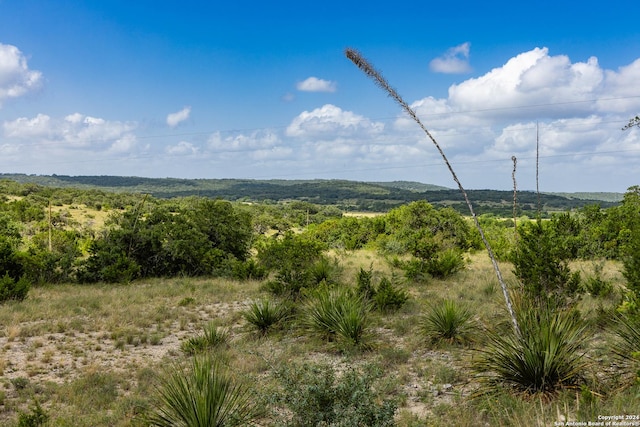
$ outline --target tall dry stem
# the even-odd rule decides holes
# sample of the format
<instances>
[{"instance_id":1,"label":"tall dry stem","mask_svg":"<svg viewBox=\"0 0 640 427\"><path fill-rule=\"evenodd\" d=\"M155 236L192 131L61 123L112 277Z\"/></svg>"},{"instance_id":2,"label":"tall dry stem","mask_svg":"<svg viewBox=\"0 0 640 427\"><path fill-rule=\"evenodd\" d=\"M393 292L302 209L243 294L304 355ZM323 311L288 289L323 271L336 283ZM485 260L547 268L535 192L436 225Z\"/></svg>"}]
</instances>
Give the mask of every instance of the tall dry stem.
<instances>
[{"instance_id":1,"label":"tall dry stem","mask_svg":"<svg viewBox=\"0 0 640 427\"><path fill-rule=\"evenodd\" d=\"M466 192L445 154L436 140L421 121L415 112L404 100L390 85L378 71L355 49L347 48L345 54L354 64L400 105L407 114L414 120L433 143L440 154L462 194L469 209L471 216L485 246L494 268L498 280L502 289L507 309L509 313L517 336L520 336L520 329L513 308L506 284L502 276L499 266L489 243L479 222Z\"/></svg>"},{"instance_id":2,"label":"tall dry stem","mask_svg":"<svg viewBox=\"0 0 640 427\"><path fill-rule=\"evenodd\" d=\"M513 166L512 174L513 188L513 212L514 228L514 232L517 240L517 189L516 174L517 160L516 156L512 156Z\"/></svg>"}]
</instances>

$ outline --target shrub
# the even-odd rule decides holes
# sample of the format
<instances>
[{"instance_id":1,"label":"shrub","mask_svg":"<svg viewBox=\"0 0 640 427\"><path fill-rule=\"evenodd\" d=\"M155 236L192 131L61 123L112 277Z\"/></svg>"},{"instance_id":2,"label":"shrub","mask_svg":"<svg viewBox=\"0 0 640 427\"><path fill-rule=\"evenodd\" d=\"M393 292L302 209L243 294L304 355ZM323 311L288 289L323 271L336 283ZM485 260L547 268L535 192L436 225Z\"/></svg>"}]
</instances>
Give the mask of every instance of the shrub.
<instances>
[{"instance_id":1,"label":"shrub","mask_svg":"<svg viewBox=\"0 0 640 427\"><path fill-rule=\"evenodd\" d=\"M243 312L243 316L247 322L255 328L261 335L265 335L271 329L289 317L292 311L292 307L288 304L274 302L268 299L261 299L252 302L247 309Z\"/></svg>"},{"instance_id":2,"label":"shrub","mask_svg":"<svg viewBox=\"0 0 640 427\"><path fill-rule=\"evenodd\" d=\"M441 279L446 278L463 269L464 269L465 265L464 259L460 250L454 249L447 249L437 253L426 262L426 271L433 277Z\"/></svg>"},{"instance_id":3,"label":"shrub","mask_svg":"<svg viewBox=\"0 0 640 427\"><path fill-rule=\"evenodd\" d=\"M235 260L232 263L232 277L239 280L262 280L267 276L267 272L265 268L261 266L253 259L249 259L245 261L241 261Z\"/></svg>"},{"instance_id":4,"label":"shrub","mask_svg":"<svg viewBox=\"0 0 640 427\"><path fill-rule=\"evenodd\" d=\"M269 281L264 284L265 289L277 296L282 296L293 299L299 299L302 290L312 287L313 281L309 270L285 269L281 269L276 275L274 279Z\"/></svg>"},{"instance_id":5,"label":"shrub","mask_svg":"<svg viewBox=\"0 0 640 427\"><path fill-rule=\"evenodd\" d=\"M465 262L462 253L459 249L448 249L441 251L435 251L427 257L420 257L409 260L401 264L401 268L404 270L406 278L417 281L426 281L428 277L432 277L440 279L444 279L451 276L465 267Z\"/></svg>"},{"instance_id":6,"label":"shrub","mask_svg":"<svg viewBox=\"0 0 640 427\"><path fill-rule=\"evenodd\" d=\"M331 340L335 339L346 345L364 348L368 345L370 305L366 300L348 289L333 289L323 286L312 292L306 300L302 310L303 323L311 330Z\"/></svg>"},{"instance_id":7,"label":"shrub","mask_svg":"<svg viewBox=\"0 0 640 427\"><path fill-rule=\"evenodd\" d=\"M381 278L376 289L373 283L373 271L371 265L368 270L360 269L356 277L356 288L357 294L367 301L371 301L378 310L386 312L398 310L408 300L409 296L406 291L399 288L394 284L396 281L396 276L394 275L391 280L385 277Z\"/></svg>"},{"instance_id":8,"label":"shrub","mask_svg":"<svg viewBox=\"0 0 640 427\"><path fill-rule=\"evenodd\" d=\"M43 409L38 401L34 399L34 404L29 413L20 412L18 419L18 427L37 427L45 425L49 419L49 415Z\"/></svg>"},{"instance_id":9,"label":"shrub","mask_svg":"<svg viewBox=\"0 0 640 427\"><path fill-rule=\"evenodd\" d=\"M186 354L196 354L210 349L215 348L227 343L229 339L229 330L217 328L215 324L210 323L204 326L201 334L188 339L182 343L181 348Z\"/></svg>"},{"instance_id":10,"label":"shrub","mask_svg":"<svg viewBox=\"0 0 640 427\"><path fill-rule=\"evenodd\" d=\"M329 285L337 284L339 281L339 277L341 269L336 259L330 260L326 257L323 256L309 267L310 277L312 281L312 285L317 285L323 282Z\"/></svg>"},{"instance_id":11,"label":"shrub","mask_svg":"<svg viewBox=\"0 0 640 427\"><path fill-rule=\"evenodd\" d=\"M276 374L282 385L282 392L276 396L276 403L285 405L292 413L292 418L284 425L301 427L324 426L359 427L363 426L374 427L394 426L394 414L397 406L395 402L389 399L384 399L375 392L373 387L381 372L370 365L360 369L348 368L338 380L334 368L329 365L313 364L306 364L300 367L295 366L278 370Z\"/></svg>"},{"instance_id":12,"label":"shrub","mask_svg":"<svg viewBox=\"0 0 640 427\"><path fill-rule=\"evenodd\" d=\"M514 273L521 283L526 298L534 301L541 305L552 304L563 306L572 304L579 295L580 291L580 277L578 272L572 273L569 268L562 247L556 240L547 226L539 220L527 224L519 229L519 238L516 249L513 254Z\"/></svg>"},{"instance_id":13,"label":"shrub","mask_svg":"<svg viewBox=\"0 0 640 427\"><path fill-rule=\"evenodd\" d=\"M440 304L432 306L428 313L423 318L421 324L423 333L434 343L443 341L451 343L465 343L471 341L471 333L475 330L475 326L472 320L473 313L465 306L459 305L454 300L445 300Z\"/></svg>"},{"instance_id":14,"label":"shrub","mask_svg":"<svg viewBox=\"0 0 640 427\"><path fill-rule=\"evenodd\" d=\"M245 425L257 417L257 412L248 389L235 381L223 368L219 362L208 357L196 357L188 368L184 369L174 366L167 371L160 379L156 387L156 400L152 412L148 417L148 421L151 426L166 427L196 427Z\"/></svg>"},{"instance_id":15,"label":"shrub","mask_svg":"<svg viewBox=\"0 0 640 427\"><path fill-rule=\"evenodd\" d=\"M479 357L474 365L474 369L481 374L487 391L501 390L505 386L519 393L549 395L553 394L563 387L576 385L580 380L581 371L585 368L583 345L586 341L586 325L574 311L553 309L553 305L542 306L530 304L518 306L516 311L521 335L517 335L513 329L485 331L488 342L479 352Z\"/></svg>"},{"instance_id":16,"label":"shrub","mask_svg":"<svg viewBox=\"0 0 640 427\"><path fill-rule=\"evenodd\" d=\"M16 280L11 277L6 272L0 281L0 303L10 300L23 301L27 296L30 286L30 282L24 277L19 278L21 279Z\"/></svg>"},{"instance_id":17,"label":"shrub","mask_svg":"<svg viewBox=\"0 0 640 427\"><path fill-rule=\"evenodd\" d=\"M602 264L594 263L594 274L586 278L584 286L585 290L593 297L605 297L610 295L613 291L613 287L611 283L602 277Z\"/></svg>"},{"instance_id":18,"label":"shrub","mask_svg":"<svg viewBox=\"0 0 640 427\"><path fill-rule=\"evenodd\" d=\"M356 276L356 285L358 294L365 298L370 299L374 296L375 292L372 281L373 275L373 265L370 265L369 269L365 270L361 267L358 272Z\"/></svg>"},{"instance_id":19,"label":"shrub","mask_svg":"<svg viewBox=\"0 0 640 427\"><path fill-rule=\"evenodd\" d=\"M376 308L384 312L397 310L403 306L409 297L406 291L395 286L392 281L385 277L383 277L380 281L373 297Z\"/></svg>"}]
</instances>

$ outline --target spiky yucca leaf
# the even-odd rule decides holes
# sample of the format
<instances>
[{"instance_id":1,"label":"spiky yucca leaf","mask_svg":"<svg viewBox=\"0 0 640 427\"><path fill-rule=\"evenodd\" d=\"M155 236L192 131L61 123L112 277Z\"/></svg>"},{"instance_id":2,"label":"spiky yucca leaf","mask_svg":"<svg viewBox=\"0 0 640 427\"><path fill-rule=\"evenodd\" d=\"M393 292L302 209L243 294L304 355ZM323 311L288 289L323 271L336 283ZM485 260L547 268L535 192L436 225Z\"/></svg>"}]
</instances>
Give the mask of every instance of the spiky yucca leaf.
<instances>
[{"instance_id":1,"label":"spiky yucca leaf","mask_svg":"<svg viewBox=\"0 0 640 427\"><path fill-rule=\"evenodd\" d=\"M619 341L613 350L625 372L633 374L634 376L638 375L638 369L640 366L640 317L636 314L619 314L614 319L614 331L619 338Z\"/></svg>"},{"instance_id":2,"label":"spiky yucca leaf","mask_svg":"<svg viewBox=\"0 0 640 427\"><path fill-rule=\"evenodd\" d=\"M422 321L422 329L426 336L434 342L445 341L452 343L463 343L471 340L471 334L475 327L472 318L473 314L466 306L460 305L452 300L445 300L440 304L434 305L424 317Z\"/></svg>"},{"instance_id":3,"label":"spiky yucca leaf","mask_svg":"<svg viewBox=\"0 0 640 427\"><path fill-rule=\"evenodd\" d=\"M248 323L257 329L258 332L263 335L267 334L269 330L288 318L291 314L292 308L290 305L283 302L275 302L269 299L262 299L260 300L253 301L243 313L243 316Z\"/></svg>"},{"instance_id":4,"label":"spiky yucca leaf","mask_svg":"<svg viewBox=\"0 0 640 427\"><path fill-rule=\"evenodd\" d=\"M369 335L369 313L372 307L363 297L347 289L332 289L325 287L321 287L309 295L304 305L302 313L303 323L311 330L330 339L336 339L353 346L366 348Z\"/></svg>"},{"instance_id":5,"label":"spiky yucca leaf","mask_svg":"<svg viewBox=\"0 0 640 427\"><path fill-rule=\"evenodd\" d=\"M513 331L486 331L487 345L479 350L479 358L474 365L474 369L482 376L488 391L507 386L522 393L550 395L566 386L573 385L579 382L581 373L586 365L583 347L586 341L586 326L574 312L556 310L549 307L520 307L517 312L522 335L518 335Z\"/></svg>"},{"instance_id":6,"label":"spiky yucca leaf","mask_svg":"<svg viewBox=\"0 0 640 427\"><path fill-rule=\"evenodd\" d=\"M151 426L166 427L199 427L245 425L256 417L257 412L248 389L238 383L229 375L218 361L208 357L196 357L188 368L184 369L174 366L162 377L157 385L157 395L154 409L148 420Z\"/></svg>"}]
</instances>

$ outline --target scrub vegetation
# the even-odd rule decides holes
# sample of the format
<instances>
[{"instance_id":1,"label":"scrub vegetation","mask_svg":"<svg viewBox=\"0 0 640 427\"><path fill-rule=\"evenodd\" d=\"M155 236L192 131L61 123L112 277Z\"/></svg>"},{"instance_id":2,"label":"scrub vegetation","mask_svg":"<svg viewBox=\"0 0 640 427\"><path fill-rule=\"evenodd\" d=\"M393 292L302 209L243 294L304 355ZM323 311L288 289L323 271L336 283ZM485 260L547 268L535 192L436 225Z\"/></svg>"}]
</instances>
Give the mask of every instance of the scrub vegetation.
<instances>
[{"instance_id":1,"label":"scrub vegetation","mask_svg":"<svg viewBox=\"0 0 640 427\"><path fill-rule=\"evenodd\" d=\"M301 426L544 425L570 421L597 421L598 415L632 414L640 405L640 281L640 187L631 187L617 207L591 205L537 219L510 216L481 215L477 218L501 266L520 330L514 330L494 269L473 222L450 208L437 207L424 200L409 202L377 215L345 216L340 209L293 201L276 204L245 203L194 197L161 199L146 195L45 187L0 180L0 425L86 426L215 425Z\"/></svg>"}]
</instances>

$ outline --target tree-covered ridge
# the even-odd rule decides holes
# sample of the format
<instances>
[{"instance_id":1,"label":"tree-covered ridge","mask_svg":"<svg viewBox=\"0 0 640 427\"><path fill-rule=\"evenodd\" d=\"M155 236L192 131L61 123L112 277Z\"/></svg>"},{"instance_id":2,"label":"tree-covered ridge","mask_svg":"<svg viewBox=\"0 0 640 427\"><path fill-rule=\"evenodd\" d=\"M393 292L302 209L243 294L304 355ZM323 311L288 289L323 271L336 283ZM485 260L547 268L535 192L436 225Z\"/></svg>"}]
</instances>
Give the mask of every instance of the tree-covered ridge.
<instances>
[{"instance_id":1,"label":"tree-covered ridge","mask_svg":"<svg viewBox=\"0 0 640 427\"><path fill-rule=\"evenodd\" d=\"M168 198L194 196L217 198L233 201L268 202L278 202L296 200L322 205L333 205L345 211L385 212L404 204L414 201L426 200L433 205L451 207L461 213L468 213L461 194L456 190L403 181L384 183L376 183L339 180L281 180L189 179L101 176L43 176L6 174L2 176L17 182L64 188L97 189L107 191L149 194L159 198ZM603 207L609 207L622 200L622 195L594 193L592 200L582 194L575 197L571 195L540 194L542 212L564 211L583 207L590 204L598 203ZM468 190L468 194L478 214L489 213L506 216L511 214L513 195L512 191L482 190ZM538 211L538 197L534 192L522 191L518 193L519 213Z\"/></svg>"}]
</instances>

